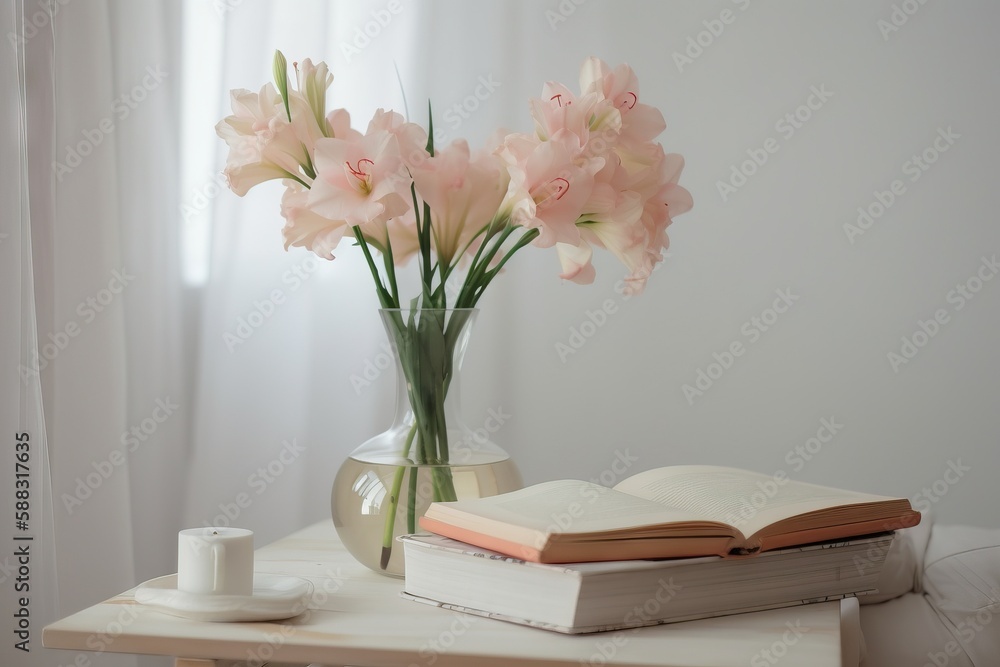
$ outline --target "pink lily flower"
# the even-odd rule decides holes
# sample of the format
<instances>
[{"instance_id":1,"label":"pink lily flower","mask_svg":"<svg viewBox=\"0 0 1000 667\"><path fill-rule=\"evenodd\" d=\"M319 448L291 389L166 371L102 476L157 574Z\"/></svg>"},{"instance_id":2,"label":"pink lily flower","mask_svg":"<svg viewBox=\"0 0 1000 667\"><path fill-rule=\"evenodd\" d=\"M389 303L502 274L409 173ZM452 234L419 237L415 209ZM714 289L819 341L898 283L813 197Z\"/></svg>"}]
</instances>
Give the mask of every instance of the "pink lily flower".
<instances>
[{"instance_id":1,"label":"pink lily flower","mask_svg":"<svg viewBox=\"0 0 1000 667\"><path fill-rule=\"evenodd\" d=\"M312 185L307 201L309 207L322 217L333 220L343 220L350 226L376 225L406 213L410 207L408 200L411 180L405 169L396 138L386 130L379 130L360 137L338 138L325 138L317 142L315 152L316 178Z\"/></svg>"},{"instance_id":2,"label":"pink lily flower","mask_svg":"<svg viewBox=\"0 0 1000 667\"><path fill-rule=\"evenodd\" d=\"M297 182L288 180L281 204L281 214L287 222L281 231L285 241L284 246L287 251L289 247L305 247L320 257L329 260L334 260L333 251L339 244L348 229L346 220L331 220L318 214L308 206L309 191Z\"/></svg>"},{"instance_id":3,"label":"pink lily flower","mask_svg":"<svg viewBox=\"0 0 1000 667\"><path fill-rule=\"evenodd\" d=\"M593 188L595 174L604 164L603 158L583 158L579 137L562 129L546 142L525 135L509 135L500 154L507 163L511 179L505 203L511 212L512 222L530 229L538 228L541 232L534 244L543 247L550 247L558 242L576 245L580 237L576 225L577 219Z\"/></svg>"},{"instance_id":4,"label":"pink lily flower","mask_svg":"<svg viewBox=\"0 0 1000 667\"><path fill-rule=\"evenodd\" d=\"M450 266L454 258L493 218L505 197L510 178L500 159L491 154L481 154L471 159L468 143L464 140L456 140L413 169L412 173L418 194L431 208L432 239L439 261Z\"/></svg>"}]
</instances>

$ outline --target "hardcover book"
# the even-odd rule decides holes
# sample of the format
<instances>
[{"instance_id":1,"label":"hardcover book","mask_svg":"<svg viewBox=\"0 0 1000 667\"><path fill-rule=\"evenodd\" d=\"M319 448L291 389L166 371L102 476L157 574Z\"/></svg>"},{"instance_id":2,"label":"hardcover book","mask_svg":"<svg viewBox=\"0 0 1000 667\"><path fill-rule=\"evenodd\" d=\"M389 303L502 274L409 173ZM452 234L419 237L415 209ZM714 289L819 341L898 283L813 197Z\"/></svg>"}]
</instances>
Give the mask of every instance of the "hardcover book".
<instances>
[{"instance_id":1,"label":"hardcover book","mask_svg":"<svg viewBox=\"0 0 1000 667\"><path fill-rule=\"evenodd\" d=\"M703 465L661 467L631 476L612 488L577 480L554 481L487 498L432 503L419 523L424 530L520 559L540 563L570 563L658 558L745 555L793 546L884 532L917 525L920 517L907 500L821 486L738 469Z\"/></svg>"},{"instance_id":2,"label":"hardcover book","mask_svg":"<svg viewBox=\"0 0 1000 667\"><path fill-rule=\"evenodd\" d=\"M727 558L716 556L683 559L598 562L561 565L537 564L434 535L402 535L406 564L403 596L426 604L564 633L587 633L699 619L824 601L874 592L892 540L892 532L868 537L774 550L753 557Z\"/></svg>"}]
</instances>

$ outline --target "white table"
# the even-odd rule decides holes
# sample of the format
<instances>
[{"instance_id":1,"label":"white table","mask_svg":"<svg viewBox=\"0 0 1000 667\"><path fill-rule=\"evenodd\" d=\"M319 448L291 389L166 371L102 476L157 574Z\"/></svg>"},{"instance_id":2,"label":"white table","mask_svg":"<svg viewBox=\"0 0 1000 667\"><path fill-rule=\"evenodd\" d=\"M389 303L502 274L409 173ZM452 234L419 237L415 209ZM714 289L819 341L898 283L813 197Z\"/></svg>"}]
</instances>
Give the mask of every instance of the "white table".
<instances>
[{"instance_id":1,"label":"white table","mask_svg":"<svg viewBox=\"0 0 1000 667\"><path fill-rule=\"evenodd\" d=\"M355 563L338 540L331 521L322 521L256 551L256 572L298 576L311 580L316 589L307 613L284 622L230 623L198 622L163 614L135 602L131 590L45 627L42 640L46 647L82 651L95 650L95 636L111 652L175 656L177 667L220 667L227 661L249 661L253 664L271 663L423 667L538 665L574 667L589 664L695 667L756 666L858 667L857 640L860 636L855 599L626 631L577 636L568 636L430 607L400 598L403 581L378 575Z\"/></svg>"}]
</instances>

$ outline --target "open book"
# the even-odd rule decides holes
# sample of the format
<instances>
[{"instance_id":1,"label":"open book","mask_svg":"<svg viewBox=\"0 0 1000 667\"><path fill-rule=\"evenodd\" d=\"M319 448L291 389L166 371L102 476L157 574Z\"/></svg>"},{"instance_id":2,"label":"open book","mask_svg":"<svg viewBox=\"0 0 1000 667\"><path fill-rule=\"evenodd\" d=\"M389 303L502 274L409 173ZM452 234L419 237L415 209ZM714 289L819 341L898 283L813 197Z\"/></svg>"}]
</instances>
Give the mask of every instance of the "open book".
<instances>
[{"instance_id":1,"label":"open book","mask_svg":"<svg viewBox=\"0 0 1000 667\"><path fill-rule=\"evenodd\" d=\"M557 563L728 555L745 555L792 546L865 535L914 526L920 521L920 513L913 510L908 500L837 489L727 467L690 465L659 468L634 475L610 489L593 483L574 480L553 481L489 498L432 503L419 523L425 530L524 560L542 563Z\"/></svg>"}]
</instances>

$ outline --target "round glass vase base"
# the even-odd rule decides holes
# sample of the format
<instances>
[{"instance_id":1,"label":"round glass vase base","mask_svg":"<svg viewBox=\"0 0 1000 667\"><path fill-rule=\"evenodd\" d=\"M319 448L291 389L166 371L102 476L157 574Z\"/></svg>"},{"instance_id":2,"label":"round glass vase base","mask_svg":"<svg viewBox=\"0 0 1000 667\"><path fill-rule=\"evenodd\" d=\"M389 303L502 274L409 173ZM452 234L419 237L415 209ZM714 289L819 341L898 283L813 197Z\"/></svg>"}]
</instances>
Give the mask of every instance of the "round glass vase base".
<instances>
[{"instance_id":1,"label":"round glass vase base","mask_svg":"<svg viewBox=\"0 0 1000 667\"><path fill-rule=\"evenodd\" d=\"M349 457L340 468L335 479L331 497L332 516L338 535L350 554L359 562L374 571L384 575L402 577L404 573L403 545L394 538L413 532L421 532L417 522L434 498L434 489L444 475L453 485L456 499L460 500L487 497L520 489L523 485L521 474L515 463L509 458L489 463L444 466L412 465L401 468L397 465L367 461ZM387 514L393 511L392 490L397 483L400 491L394 510L394 522L387 528ZM416 497L411 516L410 497ZM402 475L401 484L396 477L401 469Z\"/></svg>"}]
</instances>

